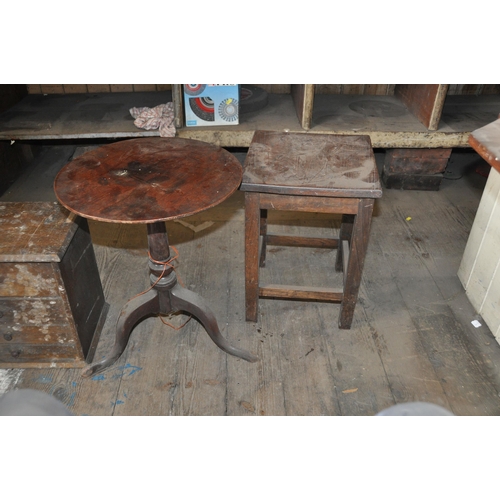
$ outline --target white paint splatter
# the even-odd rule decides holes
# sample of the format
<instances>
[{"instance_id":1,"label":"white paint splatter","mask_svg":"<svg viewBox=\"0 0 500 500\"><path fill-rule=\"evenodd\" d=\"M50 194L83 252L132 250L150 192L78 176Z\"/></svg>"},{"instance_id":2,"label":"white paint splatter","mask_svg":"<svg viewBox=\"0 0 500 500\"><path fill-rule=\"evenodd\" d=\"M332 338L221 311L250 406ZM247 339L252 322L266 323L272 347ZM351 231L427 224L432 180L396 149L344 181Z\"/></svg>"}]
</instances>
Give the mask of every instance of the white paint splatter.
<instances>
[{"instance_id":1,"label":"white paint splatter","mask_svg":"<svg viewBox=\"0 0 500 500\"><path fill-rule=\"evenodd\" d=\"M22 369L0 369L0 396L4 394L15 387L19 380L24 370Z\"/></svg>"}]
</instances>

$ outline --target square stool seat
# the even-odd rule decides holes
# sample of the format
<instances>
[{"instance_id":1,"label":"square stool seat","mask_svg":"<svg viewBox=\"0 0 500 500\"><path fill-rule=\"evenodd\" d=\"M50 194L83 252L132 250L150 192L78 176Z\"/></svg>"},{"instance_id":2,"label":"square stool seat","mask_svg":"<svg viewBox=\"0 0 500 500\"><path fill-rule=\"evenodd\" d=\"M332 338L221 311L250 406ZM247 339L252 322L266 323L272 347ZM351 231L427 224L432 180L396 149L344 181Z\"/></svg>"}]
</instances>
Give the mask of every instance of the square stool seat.
<instances>
[{"instance_id":1,"label":"square stool seat","mask_svg":"<svg viewBox=\"0 0 500 500\"><path fill-rule=\"evenodd\" d=\"M369 136L277 132L273 131L256 131L246 157L242 182L240 189L245 192L245 286L246 320L256 322L257 318L259 297L288 299L328 301L340 303L339 328L350 329L359 289L369 237L374 201L383 195L371 143ZM263 285L259 282L259 268L265 265L266 248L267 244L337 248L335 270L343 273L343 287L339 289L269 284ZM282 236L267 233L267 213L269 209L335 214L342 214L342 221L338 237L320 238ZM259 255L259 237L263 239Z\"/></svg>"}]
</instances>

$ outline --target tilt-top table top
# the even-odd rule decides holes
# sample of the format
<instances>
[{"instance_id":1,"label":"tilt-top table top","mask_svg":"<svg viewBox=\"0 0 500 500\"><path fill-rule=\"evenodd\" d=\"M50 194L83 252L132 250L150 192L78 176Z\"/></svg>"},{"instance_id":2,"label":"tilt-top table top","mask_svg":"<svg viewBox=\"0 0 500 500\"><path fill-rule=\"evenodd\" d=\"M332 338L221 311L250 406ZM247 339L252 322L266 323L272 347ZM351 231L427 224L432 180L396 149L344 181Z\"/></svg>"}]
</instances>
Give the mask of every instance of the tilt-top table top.
<instances>
[{"instance_id":1,"label":"tilt-top table top","mask_svg":"<svg viewBox=\"0 0 500 500\"><path fill-rule=\"evenodd\" d=\"M217 146L195 140L176 138L159 138L155 137L126 140L106 145L77 157L61 169L54 182L54 188L58 201L71 211L86 218L115 223L154 223L189 216L210 208L222 202L238 189L242 178L242 168L239 162L231 153Z\"/></svg>"}]
</instances>

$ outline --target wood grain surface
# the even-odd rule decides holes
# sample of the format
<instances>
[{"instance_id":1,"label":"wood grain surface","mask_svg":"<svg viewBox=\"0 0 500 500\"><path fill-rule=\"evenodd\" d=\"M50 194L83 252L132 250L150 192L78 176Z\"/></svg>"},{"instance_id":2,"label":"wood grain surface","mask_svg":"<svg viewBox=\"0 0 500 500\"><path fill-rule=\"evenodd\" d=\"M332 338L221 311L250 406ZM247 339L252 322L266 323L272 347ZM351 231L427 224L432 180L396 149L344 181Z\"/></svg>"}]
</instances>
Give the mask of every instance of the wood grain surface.
<instances>
[{"instance_id":1,"label":"wood grain surface","mask_svg":"<svg viewBox=\"0 0 500 500\"><path fill-rule=\"evenodd\" d=\"M500 415L500 347L485 324L476 329L470 322L477 317L456 275L484 186L483 178L471 171L458 180L445 179L439 192L387 190L375 203L370 239L352 330L340 330L337 325L338 304L276 300L262 300L257 324L245 322L244 243L244 194L238 191L218 206L185 219L167 221L170 243L180 251L175 270L185 286L205 296L218 319L223 334L233 343L258 354L260 361L252 364L223 353L213 344L201 326L192 320L180 330L171 329L158 318L148 318L137 325L122 359L110 371L90 379L82 379L80 369L22 369L0 370L3 391L29 387L54 395L76 415L232 415L256 416L277 415L343 415L372 416L398 402L424 401L438 404L458 415ZM110 306L95 359L108 353L114 338L114 325L124 301L147 288L147 235L145 226L91 221L90 228L106 299ZM336 248L269 247L264 271L271 282L295 278L301 284L337 286L335 268ZM341 220L327 214L269 213L269 232L293 237L303 235L327 238L338 235ZM178 327L187 317L163 318Z\"/></svg>"},{"instance_id":2,"label":"wood grain surface","mask_svg":"<svg viewBox=\"0 0 500 500\"><path fill-rule=\"evenodd\" d=\"M237 189L241 181L242 168L238 160L227 151L219 147L199 141L176 138L142 138L113 143L90 151L78 157L61 169L54 182L54 189L61 204L70 210L89 219L125 223L149 223L163 221L191 215L212 207L223 201Z\"/></svg>"}]
</instances>

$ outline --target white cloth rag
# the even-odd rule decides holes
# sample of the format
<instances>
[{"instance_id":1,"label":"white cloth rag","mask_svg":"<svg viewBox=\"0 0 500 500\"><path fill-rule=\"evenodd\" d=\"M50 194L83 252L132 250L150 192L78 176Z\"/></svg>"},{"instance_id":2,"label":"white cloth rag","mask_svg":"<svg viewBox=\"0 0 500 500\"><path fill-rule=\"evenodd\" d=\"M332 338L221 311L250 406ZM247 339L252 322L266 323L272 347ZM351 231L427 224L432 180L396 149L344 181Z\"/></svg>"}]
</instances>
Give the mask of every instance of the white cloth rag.
<instances>
[{"instance_id":1,"label":"white cloth rag","mask_svg":"<svg viewBox=\"0 0 500 500\"><path fill-rule=\"evenodd\" d=\"M159 129L161 137L174 137L176 133L174 122L174 114L173 101L165 104L161 104L153 108L143 107L136 107L129 109L130 113L134 119L134 126L148 130L154 130Z\"/></svg>"}]
</instances>

